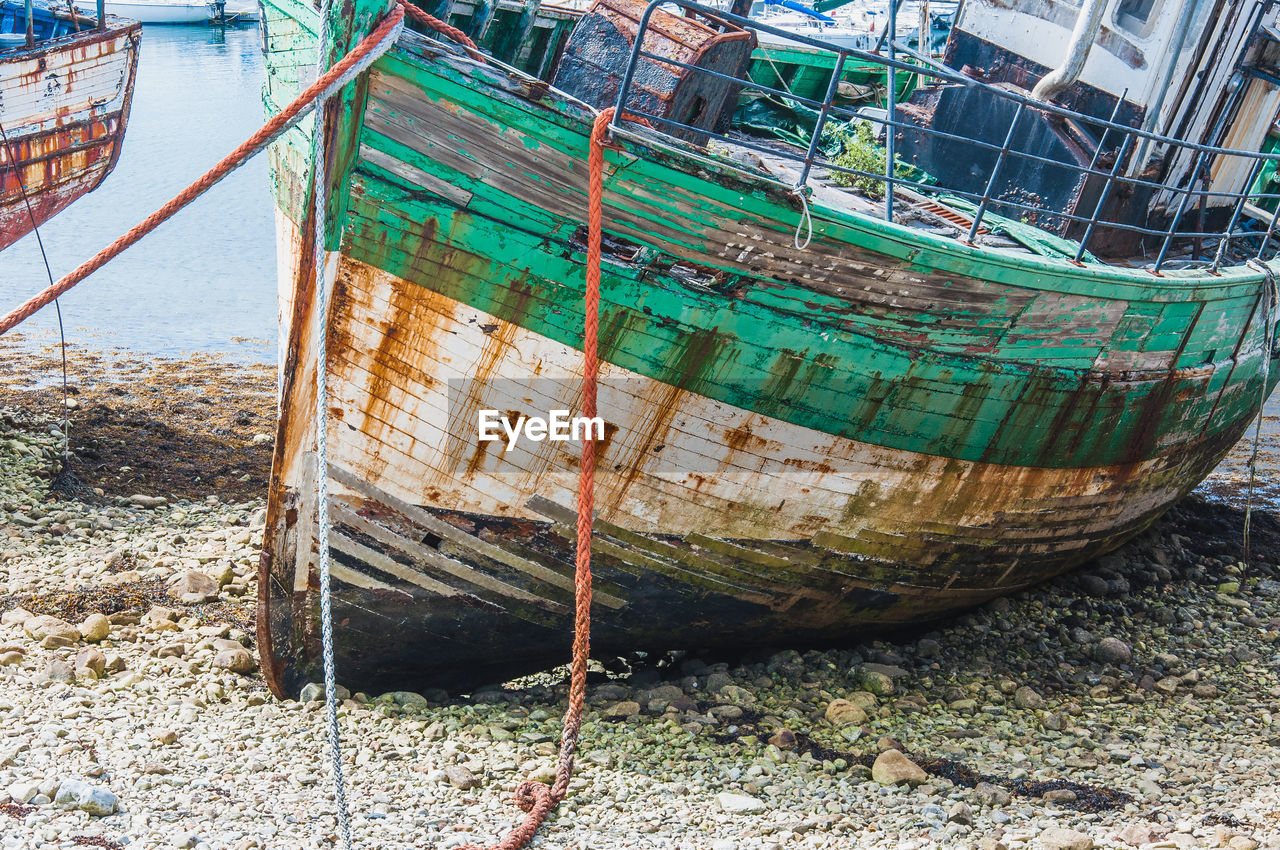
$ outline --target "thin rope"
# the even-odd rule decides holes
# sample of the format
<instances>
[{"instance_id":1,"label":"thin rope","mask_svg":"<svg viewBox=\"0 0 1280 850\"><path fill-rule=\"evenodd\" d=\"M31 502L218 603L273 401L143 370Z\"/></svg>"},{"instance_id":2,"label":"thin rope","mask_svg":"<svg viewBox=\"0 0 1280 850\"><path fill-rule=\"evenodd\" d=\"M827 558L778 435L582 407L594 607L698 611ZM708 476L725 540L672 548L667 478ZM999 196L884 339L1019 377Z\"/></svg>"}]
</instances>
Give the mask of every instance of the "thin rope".
<instances>
[{"instance_id":1,"label":"thin rope","mask_svg":"<svg viewBox=\"0 0 1280 850\"><path fill-rule=\"evenodd\" d=\"M22 176L17 160L2 122L0 122L0 138L3 142L9 165L13 172L41 254L49 285L53 286L54 280L47 254ZM69 425L67 352L64 325L59 302L55 298L54 302L59 332L62 373L63 404L62 409L63 457L63 469L69 462L69 452L70 434Z\"/></svg>"},{"instance_id":2,"label":"thin rope","mask_svg":"<svg viewBox=\"0 0 1280 850\"><path fill-rule=\"evenodd\" d=\"M1257 461L1259 453L1261 429L1268 392L1270 362L1273 356L1276 329L1273 316L1280 294L1277 290L1277 278L1269 265L1259 260L1252 259L1247 262L1248 266L1260 272L1264 278L1261 298L1263 309L1263 356L1261 370L1261 383L1259 407L1250 459L1248 465L1248 478L1245 515L1242 536L1243 559L1247 569L1250 557L1250 534Z\"/></svg>"},{"instance_id":3,"label":"thin rope","mask_svg":"<svg viewBox=\"0 0 1280 850\"><path fill-rule=\"evenodd\" d=\"M799 197L802 207L802 213L793 236L793 245L798 250L805 250L809 245L813 237L813 225L805 187L796 187L792 192ZM807 234L802 244L800 240L801 229L807 227Z\"/></svg>"},{"instance_id":4,"label":"thin rope","mask_svg":"<svg viewBox=\"0 0 1280 850\"><path fill-rule=\"evenodd\" d=\"M384 20L349 53L280 112L225 158L154 213L60 280L0 319L0 336L6 333L99 269L207 191L294 126L313 109L319 100L328 98L373 64L395 41L402 29L405 7L397 4Z\"/></svg>"}]
</instances>

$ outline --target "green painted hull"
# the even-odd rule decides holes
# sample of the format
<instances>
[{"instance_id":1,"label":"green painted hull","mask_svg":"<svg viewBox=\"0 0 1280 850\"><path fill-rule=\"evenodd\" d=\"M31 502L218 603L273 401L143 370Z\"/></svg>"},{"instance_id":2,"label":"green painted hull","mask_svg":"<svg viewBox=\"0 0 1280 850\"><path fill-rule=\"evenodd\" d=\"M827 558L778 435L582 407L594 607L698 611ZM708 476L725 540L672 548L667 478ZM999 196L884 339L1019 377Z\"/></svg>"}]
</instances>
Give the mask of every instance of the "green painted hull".
<instances>
[{"instance_id":1,"label":"green painted hull","mask_svg":"<svg viewBox=\"0 0 1280 850\"><path fill-rule=\"evenodd\" d=\"M617 429L600 452L600 577L627 616L601 620L600 651L667 645L832 640L864 624L918 621L1036 582L1114 547L1143 529L1204 477L1242 433L1263 399L1261 276L1250 269L1153 274L973 246L814 200L814 240L804 251L792 245L801 212L786 183L714 155L639 133L623 133L606 156L600 352L618 408L601 410ZM350 485L336 556L345 568L336 603L348 622L339 665L355 681L459 684L533 668L558 654L571 627L561 581L573 571L557 511L572 503L573 461L560 454L491 452L455 420L448 382L469 376L486 393L505 380L573 405L582 320L588 110L536 81L463 59L409 32L344 101L332 143L327 247L337 258L325 373L342 403L329 414L333 467ZM261 586L266 670L278 691L292 691L315 672L314 538L307 522L313 429L307 386L316 364L308 266L308 126L274 146L272 172L289 278L282 282L288 335L281 417ZM267 3L267 110L276 112L296 94L299 65L314 59L315 11L293 0ZM382 638L392 626L427 636L393 652ZM660 466L661 451L706 458L706 467ZM476 532L450 548L436 522ZM440 633L458 655L437 662Z\"/></svg>"},{"instance_id":2,"label":"green painted hull","mask_svg":"<svg viewBox=\"0 0 1280 850\"><path fill-rule=\"evenodd\" d=\"M798 97L820 102L824 99L834 69L835 53L797 47L761 46L754 51L748 73L750 80L763 87L788 91ZM840 78L845 82L869 90L870 99L881 104L888 85L884 67L849 58ZM915 89L919 78L914 74L898 72L894 75L898 102L904 101Z\"/></svg>"}]
</instances>

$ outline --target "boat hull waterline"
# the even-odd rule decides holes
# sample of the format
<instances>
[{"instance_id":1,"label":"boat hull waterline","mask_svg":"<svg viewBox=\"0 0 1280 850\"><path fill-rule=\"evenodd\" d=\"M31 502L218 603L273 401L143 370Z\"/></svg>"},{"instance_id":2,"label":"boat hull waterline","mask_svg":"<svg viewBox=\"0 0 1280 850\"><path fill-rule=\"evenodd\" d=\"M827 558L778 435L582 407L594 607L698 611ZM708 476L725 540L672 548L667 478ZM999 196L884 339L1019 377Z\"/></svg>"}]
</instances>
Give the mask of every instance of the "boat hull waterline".
<instances>
[{"instance_id":1,"label":"boat hull waterline","mask_svg":"<svg viewBox=\"0 0 1280 850\"><path fill-rule=\"evenodd\" d=\"M1116 547L1148 526L1198 482L1243 433L1263 397L1261 287L1256 272L1147 274L988 251L814 203L815 240L805 251L792 245L801 210L782 184L695 152L680 154L627 133L606 159L600 410L608 425L598 464L594 652L841 640L868 626L920 622L1038 582ZM357 89L349 125L336 135L338 181L325 279L331 288L326 370L338 671L351 688L472 687L562 661L572 629L572 519L577 477L576 443L505 444L478 440L476 415L485 408L526 415L579 407L587 136L593 115L545 86L464 59L409 32ZM260 586L260 648L271 687L286 694L319 677L313 392L316 360L306 221L307 128L299 129L271 150L279 220L285 372ZM313 10L289 0L267 4L268 108L279 109L296 91L298 46L319 29Z\"/></svg>"}]
</instances>

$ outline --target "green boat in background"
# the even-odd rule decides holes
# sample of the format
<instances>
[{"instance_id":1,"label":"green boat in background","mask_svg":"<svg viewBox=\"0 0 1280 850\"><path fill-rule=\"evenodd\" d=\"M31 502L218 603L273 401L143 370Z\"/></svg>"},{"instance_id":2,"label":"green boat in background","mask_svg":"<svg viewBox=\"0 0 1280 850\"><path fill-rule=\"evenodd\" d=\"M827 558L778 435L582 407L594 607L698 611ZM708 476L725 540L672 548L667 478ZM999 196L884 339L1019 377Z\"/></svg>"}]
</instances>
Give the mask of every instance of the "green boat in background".
<instances>
[{"instance_id":1,"label":"green boat in background","mask_svg":"<svg viewBox=\"0 0 1280 850\"><path fill-rule=\"evenodd\" d=\"M1273 155L1258 153L1280 101L1273 73L1223 85L1241 64L1270 67L1277 52L1263 34L1273 12L1262 0L1233 0L1213 32L1184 31L1176 4L1132 9L1122 0L971 0L962 8L938 66L829 45L687 0L597 0L580 16L509 0L492 8L516 22L481 40L481 58L441 34L408 30L329 107L323 222L312 217L311 124L299 125L270 149L281 268L282 395L259 589L262 669L279 695L320 679L316 376L325 377L336 668L352 690L470 688L561 662L571 637L578 442L488 439L487 414L513 424L581 406L589 135L600 108L616 107L604 170L599 399L604 435L597 443L593 652L840 642L870 627L925 621L1037 583L1122 545L1186 495L1244 433L1279 376L1273 232L1246 212L1246 190ZM334 3L326 27L310 0L263 0L267 111L279 112L322 65L334 65L390 11L384 0ZM798 145L745 133L732 117L744 96L797 97L747 78L760 31L831 55L831 73ZM841 75L866 65L886 79L919 78L879 112L839 102ZM1041 18L1042 38L1026 45L1009 9ZM315 277L328 291L324 346L317 335ZM327 236L319 275L311 269L317 223ZM1148 46L1145 63L1133 63L1128 28ZM452 6L428 10L458 23Z\"/></svg>"}]
</instances>

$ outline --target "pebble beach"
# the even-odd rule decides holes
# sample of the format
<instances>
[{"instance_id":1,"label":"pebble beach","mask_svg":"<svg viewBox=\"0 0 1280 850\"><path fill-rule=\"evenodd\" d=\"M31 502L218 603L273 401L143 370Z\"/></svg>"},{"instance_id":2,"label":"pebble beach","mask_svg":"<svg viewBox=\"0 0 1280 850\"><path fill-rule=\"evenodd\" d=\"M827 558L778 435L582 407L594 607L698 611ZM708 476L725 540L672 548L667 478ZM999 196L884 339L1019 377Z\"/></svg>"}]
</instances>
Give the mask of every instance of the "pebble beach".
<instances>
[{"instance_id":1,"label":"pebble beach","mask_svg":"<svg viewBox=\"0 0 1280 850\"><path fill-rule=\"evenodd\" d=\"M1244 513L1238 478L1198 490L1141 538L1073 574L944 622L829 649L779 647L727 657L685 648L661 658L632 658L595 668L571 793L531 844L539 849L773 850L784 848L1280 848L1280 518L1268 502L1253 513L1249 559L1240 550ZM213 358L161 360L80 351L65 402L54 353L7 349L0 384L0 846L15 848L327 848L339 846L319 688L308 688L301 701L275 699L258 675L253 619L274 415L275 371ZM510 794L524 778L550 780L567 693L566 669L460 695L433 693L342 694L341 731L355 845L372 848L447 848L498 841L521 818ZM1275 482L1275 439L1263 452L1268 484Z\"/></svg>"}]
</instances>

